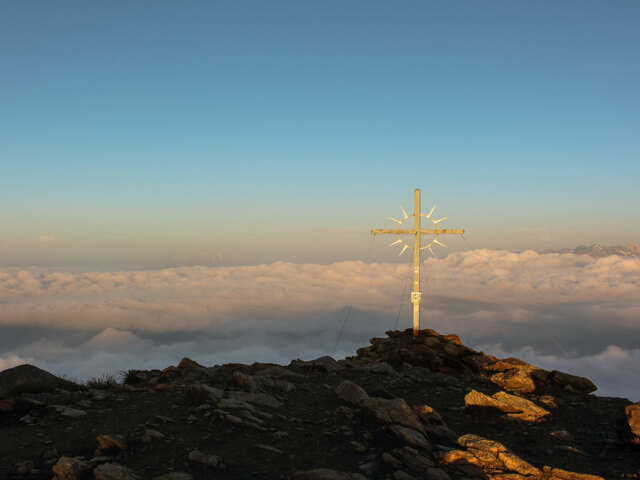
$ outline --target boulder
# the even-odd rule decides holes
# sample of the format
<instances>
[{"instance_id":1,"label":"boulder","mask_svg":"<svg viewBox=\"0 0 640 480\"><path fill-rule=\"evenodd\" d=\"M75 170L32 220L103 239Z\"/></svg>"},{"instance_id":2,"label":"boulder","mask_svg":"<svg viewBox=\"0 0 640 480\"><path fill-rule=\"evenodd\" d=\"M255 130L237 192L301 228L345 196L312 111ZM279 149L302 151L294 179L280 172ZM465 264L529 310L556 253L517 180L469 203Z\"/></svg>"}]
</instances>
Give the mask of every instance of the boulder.
<instances>
[{"instance_id":1,"label":"boulder","mask_svg":"<svg viewBox=\"0 0 640 480\"><path fill-rule=\"evenodd\" d=\"M228 392L229 399L232 400L234 399L243 402L255 405L272 408L280 408L284 406L283 402L272 396L264 393L252 392L239 392Z\"/></svg>"},{"instance_id":2,"label":"boulder","mask_svg":"<svg viewBox=\"0 0 640 480\"><path fill-rule=\"evenodd\" d=\"M110 435L101 434L96 437L98 446L94 453L95 456L100 456L106 453L111 453L125 450L127 446L123 436L119 435Z\"/></svg>"},{"instance_id":3,"label":"boulder","mask_svg":"<svg viewBox=\"0 0 640 480\"><path fill-rule=\"evenodd\" d=\"M95 465L81 457L60 457L55 465L53 465L52 470L54 475L53 480L84 480L90 478L92 470Z\"/></svg>"},{"instance_id":4,"label":"boulder","mask_svg":"<svg viewBox=\"0 0 640 480\"><path fill-rule=\"evenodd\" d=\"M221 461L220 457L212 455L206 455L201 452L197 450L192 450L188 456L189 460L210 467L217 467L220 465Z\"/></svg>"},{"instance_id":5,"label":"boulder","mask_svg":"<svg viewBox=\"0 0 640 480\"><path fill-rule=\"evenodd\" d=\"M140 480L140 477L132 470L126 467L116 463L105 463L95 468L94 475L95 480Z\"/></svg>"},{"instance_id":6,"label":"boulder","mask_svg":"<svg viewBox=\"0 0 640 480\"><path fill-rule=\"evenodd\" d=\"M335 390L336 395L344 401L348 403L359 405L365 399L369 398L368 394L359 386L352 382L348 380L344 380Z\"/></svg>"},{"instance_id":7,"label":"boulder","mask_svg":"<svg viewBox=\"0 0 640 480\"><path fill-rule=\"evenodd\" d=\"M523 398L509 394L505 392L498 392L490 397L475 390L473 390L465 396L465 407L468 412L473 413L491 413L505 415L508 417L529 422L538 422L548 417L551 413L536 405L532 402Z\"/></svg>"},{"instance_id":8,"label":"boulder","mask_svg":"<svg viewBox=\"0 0 640 480\"><path fill-rule=\"evenodd\" d=\"M640 402L636 403L625 408L626 417L626 421L629 429L628 434L629 442L635 445L640 445Z\"/></svg>"},{"instance_id":9,"label":"boulder","mask_svg":"<svg viewBox=\"0 0 640 480\"><path fill-rule=\"evenodd\" d=\"M154 480L193 480L193 476L191 474L183 472L170 472L156 477L155 476Z\"/></svg>"},{"instance_id":10,"label":"boulder","mask_svg":"<svg viewBox=\"0 0 640 480\"><path fill-rule=\"evenodd\" d=\"M476 435L469 434L461 436L458 440L458 444L468 450L456 450L445 453L442 457L442 463L449 465L469 475L469 470L475 470L476 477L485 475L478 475L478 466L484 472L491 475L498 473L511 473L538 478L542 475L541 471L516 455L499 442L486 439Z\"/></svg>"},{"instance_id":11,"label":"boulder","mask_svg":"<svg viewBox=\"0 0 640 480\"><path fill-rule=\"evenodd\" d=\"M323 370L330 373L340 370L342 368L336 360L329 356L323 356L316 359L312 360L307 363L317 369Z\"/></svg>"},{"instance_id":12,"label":"boulder","mask_svg":"<svg viewBox=\"0 0 640 480\"><path fill-rule=\"evenodd\" d=\"M315 469L306 471L295 472L291 478L293 480L367 480L366 476L356 473L347 473L335 470L324 468Z\"/></svg>"},{"instance_id":13,"label":"boulder","mask_svg":"<svg viewBox=\"0 0 640 480\"><path fill-rule=\"evenodd\" d=\"M409 428L404 427L400 425L392 425L390 428L391 432L408 446L422 449L427 450L431 450L431 445L429 441L425 435L419 431Z\"/></svg>"},{"instance_id":14,"label":"boulder","mask_svg":"<svg viewBox=\"0 0 640 480\"><path fill-rule=\"evenodd\" d=\"M399 398L392 399L388 399L373 397L362 399L360 404L363 411L373 416L380 422L387 425L396 424L424 432L422 424L416 413L408 406L404 400Z\"/></svg>"}]
</instances>

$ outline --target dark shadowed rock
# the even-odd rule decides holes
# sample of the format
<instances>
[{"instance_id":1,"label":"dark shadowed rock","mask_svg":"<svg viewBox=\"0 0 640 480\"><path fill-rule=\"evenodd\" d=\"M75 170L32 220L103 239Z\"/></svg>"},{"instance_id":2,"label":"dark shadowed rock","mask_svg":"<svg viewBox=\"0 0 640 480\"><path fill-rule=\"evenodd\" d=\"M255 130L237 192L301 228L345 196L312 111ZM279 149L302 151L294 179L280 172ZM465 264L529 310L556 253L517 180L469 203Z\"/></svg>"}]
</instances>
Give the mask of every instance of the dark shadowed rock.
<instances>
[{"instance_id":1,"label":"dark shadowed rock","mask_svg":"<svg viewBox=\"0 0 640 480\"><path fill-rule=\"evenodd\" d=\"M369 398L368 394L359 386L352 382L348 380L344 380L335 390L336 395L344 401L353 404L360 405L363 400Z\"/></svg>"},{"instance_id":2,"label":"dark shadowed rock","mask_svg":"<svg viewBox=\"0 0 640 480\"><path fill-rule=\"evenodd\" d=\"M403 399L399 398L389 399L374 397L362 400L361 407L363 411L373 416L380 422L384 424L398 424L424 432L421 422L416 414L406 403Z\"/></svg>"},{"instance_id":3,"label":"dark shadowed rock","mask_svg":"<svg viewBox=\"0 0 640 480\"><path fill-rule=\"evenodd\" d=\"M357 357L351 357L346 360L351 364L356 363L371 365L385 361L397 369L405 363L415 366L427 368L432 371L450 374L465 375L478 374L486 377L505 390L518 394L528 394L532 393L543 394L559 390L585 395L596 390L596 386L588 379L556 371L549 372L515 358L499 359L471 349L463 345L459 337L453 334L442 336L430 329L421 330L419 335L414 337L411 328L404 331L387 331L388 338L370 338L371 347L357 349Z\"/></svg>"},{"instance_id":4,"label":"dark shadowed rock","mask_svg":"<svg viewBox=\"0 0 640 480\"><path fill-rule=\"evenodd\" d=\"M325 468L319 468L319 469L297 472L292 476L292 480L367 480L367 477L357 473L347 473Z\"/></svg>"},{"instance_id":5,"label":"dark shadowed rock","mask_svg":"<svg viewBox=\"0 0 640 480\"><path fill-rule=\"evenodd\" d=\"M171 472L156 477L152 480L193 480L193 476L191 474L184 472Z\"/></svg>"},{"instance_id":6,"label":"dark shadowed rock","mask_svg":"<svg viewBox=\"0 0 640 480\"><path fill-rule=\"evenodd\" d=\"M94 471L95 480L140 480L140 477L132 470L122 465L115 463L106 463L98 466Z\"/></svg>"},{"instance_id":7,"label":"dark shadowed rock","mask_svg":"<svg viewBox=\"0 0 640 480\"><path fill-rule=\"evenodd\" d=\"M334 372L340 370L341 366L336 360L329 356L323 356L316 359L309 361L309 364L313 366L314 368L321 369L327 372Z\"/></svg>"}]
</instances>

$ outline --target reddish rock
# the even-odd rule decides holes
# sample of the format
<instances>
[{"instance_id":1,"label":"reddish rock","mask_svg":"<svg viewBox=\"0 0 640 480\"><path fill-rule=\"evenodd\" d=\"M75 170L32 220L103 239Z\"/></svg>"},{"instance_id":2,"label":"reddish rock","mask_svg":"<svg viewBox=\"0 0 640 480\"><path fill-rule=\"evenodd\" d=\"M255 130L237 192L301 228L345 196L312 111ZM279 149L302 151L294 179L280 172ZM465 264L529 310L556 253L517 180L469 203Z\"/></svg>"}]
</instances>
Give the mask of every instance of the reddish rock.
<instances>
[{"instance_id":1,"label":"reddish rock","mask_svg":"<svg viewBox=\"0 0 640 480\"><path fill-rule=\"evenodd\" d=\"M89 479L91 475L91 472L94 466L91 462L87 461L82 457L60 457L57 463L52 467L52 471L54 474L53 480L82 480Z\"/></svg>"},{"instance_id":2,"label":"reddish rock","mask_svg":"<svg viewBox=\"0 0 640 480\"><path fill-rule=\"evenodd\" d=\"M536 422L544 419L550 415L548 411L523 398L502 392L498 392L490 397L477 391L473 390L465 396L465 406L467 410L472 413L478 411L489 413L504 414L508 417L530 422Z\"/></svg>"},{"instance_id":3,"label":"reddish rock","mask_svg":"<svg viewBox=\"0 0 640 480\"><path fill-rule=\"evenodd\" d=\"M631 434L629 438L631 443L636 445L640 445L640 402L638 402L625 408L626 417L628 426Z\"/></svg>"}]
</instances>

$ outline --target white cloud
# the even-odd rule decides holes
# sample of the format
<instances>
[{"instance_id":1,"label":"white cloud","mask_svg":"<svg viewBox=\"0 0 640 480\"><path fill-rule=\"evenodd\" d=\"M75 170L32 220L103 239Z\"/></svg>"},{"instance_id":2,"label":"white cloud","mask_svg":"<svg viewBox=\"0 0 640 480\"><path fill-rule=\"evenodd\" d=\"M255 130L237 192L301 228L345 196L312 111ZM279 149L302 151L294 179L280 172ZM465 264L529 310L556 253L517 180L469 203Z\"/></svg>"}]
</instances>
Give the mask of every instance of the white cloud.
<instances>
[{"instance_id":1,"label":"white cloud","mask_svg":"<svg viewBox=\"0 0 640 480\"><path fill-rule=\"evenodd\" d=\"M75 273L34 268L20 269L0 269L0 325L6 329L25 328L75 332L81 336L73 342L33 333L31 339L0 351L3 366L16 359L33 358L77 375L98 374L96 368L161 368L185 356L198 357L203 363L260 360L286 363L294 357L309 358L330 353L349 304L355 309L335 356L351 354L369 338L394 327L408 269L406 264L367 264L360 262L340 262L329 265L277 263L266 265L244 266L185 266L152 271L103 271ZM528 345L545 354L555 348L541 331L540 322L569 350L581 357L591 357L605 351L604 364L630 369L631 361L616 359L611 345L635 359L634 341L640 340L640 259L613 256L596 259L583 255L480 250L454 253L442 259L431 258L425 261L428 286L423 285L423 325L461 334L464 341L502 343L504 349L519 350ZM411 324L406 292L399 329Z\"/></svg>"}]
</instances>

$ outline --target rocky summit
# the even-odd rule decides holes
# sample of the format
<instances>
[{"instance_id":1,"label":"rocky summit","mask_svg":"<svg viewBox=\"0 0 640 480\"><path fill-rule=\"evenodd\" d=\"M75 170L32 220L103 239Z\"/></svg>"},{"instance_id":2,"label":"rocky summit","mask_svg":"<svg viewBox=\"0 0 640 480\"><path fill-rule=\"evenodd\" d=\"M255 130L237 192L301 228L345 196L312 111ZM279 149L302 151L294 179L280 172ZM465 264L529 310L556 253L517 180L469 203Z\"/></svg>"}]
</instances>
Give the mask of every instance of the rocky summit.
<instances>
[{"instance_id":1,"label":"rocky summit","mask_svg":"<svg viewBox=\"0 0 640 480\"><path fill-rule=\"evenodd\" d=\"M387 332L387 338L374 338L354 356L338 361L326 356L310 361L294 360L287 366L268 364L203 366L185 357L178 365L151 371L130 370L121 382L92 382L84 387L56 381L33 366L0 373L0 479L113 480L279 479L308 480L422 479L435 480L580 480L640 478L640 406L625 399L594 396L596 386L587 379L556 371L547 371L513 358L501 359L467 348L456 335L443 335L424 329L415 338L409 330Z\"/></svg>"}]
</instances>

